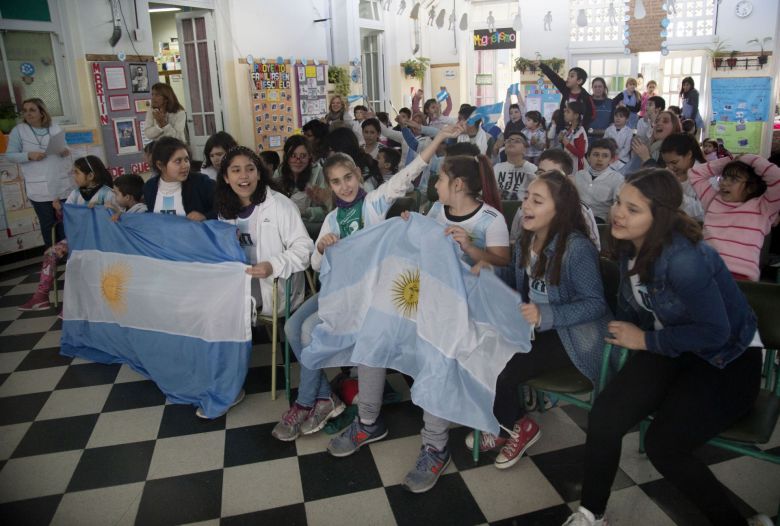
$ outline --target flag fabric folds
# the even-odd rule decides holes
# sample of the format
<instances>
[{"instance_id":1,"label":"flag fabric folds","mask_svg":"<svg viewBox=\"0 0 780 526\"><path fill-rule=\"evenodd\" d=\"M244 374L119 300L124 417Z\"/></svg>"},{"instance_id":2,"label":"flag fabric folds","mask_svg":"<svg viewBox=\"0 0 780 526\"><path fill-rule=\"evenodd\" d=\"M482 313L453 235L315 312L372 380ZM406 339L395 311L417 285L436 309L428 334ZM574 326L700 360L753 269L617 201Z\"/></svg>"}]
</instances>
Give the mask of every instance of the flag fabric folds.
<instances>
[{"instance_id":1,"label":"flag fabric folds","mask_svg":"<svg viewBox=\"0 0 780 526\"><path fill-rule=\"evenodd\" d=\"M468 124L474 125L481 118L483 129L488 130L495 126L502 114L503 106L503 102L499 102L494 104L479 106L474 110L467 120Z\"/></svg>"},{"instance_id":2,"label":"flag fabric folds","mask_svg":"<svg viewBox=\"0 0 780 526\"><path fill-rule=\"evenodd\" d=\"M514 353L529 351L531 329L519 313L520 296L488 270L475 277L460 259L461 251L444 232L444 226L424 216L412 214L407 222L397 217L366 229L340 241L326 251L320 275L322 286L319 297L319 316L322 321L313 331L311 344L302 351L302 363L310 369L359 364L398 370L415 378L411 392L414 403L440 418L498 434L499 426L492 412L497 377Z\"/></svg>"},{"instance_id":3,"label":"flag fabric folds","mask_svg":"<svg viewBox=\"0 0 780 526\"><path fill-rule=\"evenodd\" d=\"M70 253L66 268L61 354L104 363L126 363L155 382L172 402L197 405L210 418L222 415L236 398L243 385L248 368L251 349L251 277L245 273L245 255L239 244L234 226L215 221L196 222L174 216L157 214L123 214L119 223L112 222L107 209L65 205L65 223Z\"/></svg>"}]
</instances>

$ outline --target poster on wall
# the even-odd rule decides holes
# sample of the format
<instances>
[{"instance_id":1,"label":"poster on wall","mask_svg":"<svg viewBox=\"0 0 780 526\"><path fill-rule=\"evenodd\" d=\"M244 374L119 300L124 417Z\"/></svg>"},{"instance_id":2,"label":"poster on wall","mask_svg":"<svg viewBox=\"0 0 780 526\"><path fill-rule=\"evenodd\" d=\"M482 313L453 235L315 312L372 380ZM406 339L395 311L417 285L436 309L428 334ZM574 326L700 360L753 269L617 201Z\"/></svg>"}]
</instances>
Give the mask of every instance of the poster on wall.
<instances>
[{"instance_id":1,"label":"poster on wall","mask_svg":"<svg viewBox=\"0 0 780 526\"><path fill-rule=\"evenodd\" d=\"M524 86L524 93L526 105L526 111L539 111L544 117L548 125L551 121L553 112L559 108L561 98L561 94L553 85L542 82L536 84Z\"/></svg>"},{"instance_id":2,"label":"poster on wall","mask_svg":"<svg viewBox=\"0 0 780 526\"><path fill-rule=\"evenodd\" d=\"M318 119L327 113L327 100L326 93L327 73L325 65L309 65L299 64L295 66L297 83L298 113L298 127L301 127L310 121Z\"/></svg>"},{"instance_id":3,"label":"poster on wall","mask_svg":"<svg viewBox=\"0 0 780 526\"><path fill-rule=\"evenodd\" d=\"M711 81L712 118L710 124L709 134L711 138L722 139L726 148L733 153L760 153L764 125L770 120L771 82L770 77L746 77L744 78L716 78Z\"/></svg>"},{"instance_id":4,"label":"poster on wall","mask_svg":"<svg viewBox=\"0 0 780 526\"><path fill-rule=\"evenodd\" d=\"M40 232L38 220L33 208L27 197L21 169L18 164L0 161L0 255L41 246L43 242Z\"/></svg>"},{"instance_id":5,"label":"poster on wall","mask_svg":"<svg viewBox=\"0 0 780 526\"><path fill-rule=\"evenodd\" d=\"M279 150L287 139L294 131L293 90L291 73L292 65L287 62L282 63L255 63L250 65L250 75L252 82L252 102L254 121L253 126L255 130L255 142L258 151L269 150Z\"/></svg>"}]
</instances>

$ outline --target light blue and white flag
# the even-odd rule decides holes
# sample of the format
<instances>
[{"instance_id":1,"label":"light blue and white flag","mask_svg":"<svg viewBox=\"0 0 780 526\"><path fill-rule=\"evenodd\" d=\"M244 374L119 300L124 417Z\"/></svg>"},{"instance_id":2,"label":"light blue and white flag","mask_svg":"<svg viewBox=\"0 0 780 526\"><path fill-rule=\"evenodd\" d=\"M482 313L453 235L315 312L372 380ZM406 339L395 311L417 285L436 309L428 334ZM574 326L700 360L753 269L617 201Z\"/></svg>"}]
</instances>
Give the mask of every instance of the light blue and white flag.
<instances>
[{"instance_id":1,"label":"light blue and white flag","mask_svg":"<svg viewBox=\"0 0 780 526\"><path fill-rule=\"evenodd\" d=\"M360 100L363 99L364 101L369 100L362 94L357 94L355 95L348 95L347 100L348 104L352 105L351 104Z\"/></svg>"},{"instance_id":2,"label":"light blue and white flag","mask_svg":"<svg viewBox=\"0 0 780 526\"><path fill-rule=\"evenodd\" d=\"M482 119L482 126L486 131L495 126L502 114L503 106L503 102L499 102L494 104L479 106L474 110L467 120L468 124L474 125L478 120Z\"/></svg>"},{"instance_id":3,"label":"light blue and white flag","mask_svg":"<svg viewBox=\"0 0 780 526\"><path fill-rule=\"evenodd\" d=\"M245 257L237 239L235 226L215 221L199 223L175 216L156 214L123 214L119 223L112 222L106 209L65 205L65 223L70 254L67 262L61 353L103 363L126 363L155 382L171 401L199 406L208 417L216 417L228 409L242 387L248 368L251 349L251 277L245 273Z\"/></svg>"},{"instance_id":4,"label":"light blue and white flag","mask_svg":"<svg viewBox=\"0 0 780 526\"><path fill-rule=\"evenodd\" d=\"M436 94L436 99L439 103L443 102L447 99L448 99L450 95L449 94L446 90L442 90Z\"/></svg>"},{"instance_id":5,"label":"light blue and white flag","mask_svg":"<svg viewBox=\"0 0 780 526\"><path fill-rule=\"evenodd\" d=\"M520 296L489 271L474 276L460 258L460 250L451 239L443 234L444 226L420 214L412 214L408 222L395 218L358 232L326 250L321 273L322 287L319 297L319 316L322 321L313 331L311 344L302 351L302 363L311 369L358 364L399 370L415 379L411 392L413 402L434 415L460 424L498 434L499 426L492 412L497 377L514 353L530 351L530 328L519 312Z\"/></svg>"}]
</instances>

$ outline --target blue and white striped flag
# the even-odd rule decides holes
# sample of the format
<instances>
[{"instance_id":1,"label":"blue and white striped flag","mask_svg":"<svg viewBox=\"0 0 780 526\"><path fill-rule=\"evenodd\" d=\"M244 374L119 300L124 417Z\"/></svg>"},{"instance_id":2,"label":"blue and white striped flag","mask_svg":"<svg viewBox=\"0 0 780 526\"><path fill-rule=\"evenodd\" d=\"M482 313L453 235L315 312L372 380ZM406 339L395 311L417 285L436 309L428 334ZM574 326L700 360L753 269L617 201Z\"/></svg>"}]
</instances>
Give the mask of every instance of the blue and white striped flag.
<instances>
[{"instance_id":1,"label":"blue and white striped flag","mask_svg":"<svg viewBox=\"0 0 780 526\"><path fill-rule=\"evenodd\" d=\"M443 234L444 226L420 214L412 214L408 222L395 218L358 232L326 250L321 273L322 287L319 297L319 316L322 321L313 331L312 343L302 351L302 363L311 368L331 367L357 364L396 369L415 378L411 393L414 403L436 416L464 425L498 434L499 426L492 412L497 377L514 353L530 351L530 328L519 313L520 296L489 271L483 271L477 278L460 259L460 250L451 239Z\"/></svg>"},{"instance_id":2,"label":"blue and white striped flag","mask_svg":"<svg viewBox=\"0 0 780 526\"><path fill-rule=\"evenodd\" d=\"M251 301L250 276L245 273L245 257L237 239L235 226L215 221L200 223L170 215L152 214L123 214L119 223L112 222L106 209L65 205L65 224L70 252L67 264L61 353L103 363L126 363L155 382L172 402L198 405L208 417L215 417L227 411L242 387L248 368L251 349Z\"/></svg>"},{"instance_id":3,"label":"blue and white striped flag","mask_svg":"<svg viewBox=\"0 0 780 526\"><path fill-rule=\"evenodd\" d=\"M503 107L503 102L499 102L494 104L488 105L480 106L475 109L467 120L468 124L474 125L481 118L483 129L488 130L494 126L495 126L502 113Z\"/></svg>"},{"instance_id":4,"label":"blue and white striped flag","mask_svg":"<svg viewBox=\"0 0 780 526\"><path fill-rule=\"evenodd\" d=\"M436 99L439 103L443 102L447 99L449 98L449 94L446 90L442 90L436 94Z\"/></svg>"}]
</instances>

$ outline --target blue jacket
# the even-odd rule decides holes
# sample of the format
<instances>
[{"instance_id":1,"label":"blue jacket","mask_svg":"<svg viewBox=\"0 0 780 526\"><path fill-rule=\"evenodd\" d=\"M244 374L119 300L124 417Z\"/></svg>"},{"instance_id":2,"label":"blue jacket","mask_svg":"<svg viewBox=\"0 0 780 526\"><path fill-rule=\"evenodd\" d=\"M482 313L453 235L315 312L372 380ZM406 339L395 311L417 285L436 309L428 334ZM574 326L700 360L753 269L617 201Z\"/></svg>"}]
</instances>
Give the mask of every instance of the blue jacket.
<instances>
[{"instance_id":1,"label":"blue jacket","mask_svg":"<svg viewBox=\"0 0 780 526\"><path fill-rule=\"evenodd\" d=\"M191 172L182 184L182 203L186 213L188 214L193 211L201 212L208 219L216 219L217 216L214 207L214 202L215 182L205 175L198 172ZM153 212L159 185L160 176L156 175L148 180L144 185L143 190L144 201L148 208L148 212Z\"/></svg>"},{"instance_id":2,"label":"blue jacket","mask_svg":"<svg viewBox=\"0 0 780 526\"><path fill-rule=\"evenodd\" d=\"M621 281L618 303L618 320L633 322L645 331L645 343L648 351L674 358L684 352L694 353L718 368L723 368L742 354L751 342L757 327L756 317L718 253L705 242L693 243L676 233L671 243L664 248L654 265L652 282L646 285L649 299L655 315L663 326L662 330L654 330L654 316L635 301L627 269L629 257L623 256L620 261Z\"/></svg>"},{"instance_id":3,"label":"blue jacket","mask_svg":"<svg viewBox=\"0 0 780 526\"><path fill-rule=\"evenodd\" d=\"M562 263L560 281L558 285L549 284L549 264L546 275L549 304L538 304L541 315L540 331L555 329L572 363L596 385L600 372L601 359L607 333L607 324L613 318L605 299L599 264L598 251L590 239L577 232L569 235ZM526 270L519 267L521 259L519 240L515 245L507 282L518 291L522 291ZM553 239L544 250L550 263L553 258L557 239Z\"/></svg>"}]
</instances>

